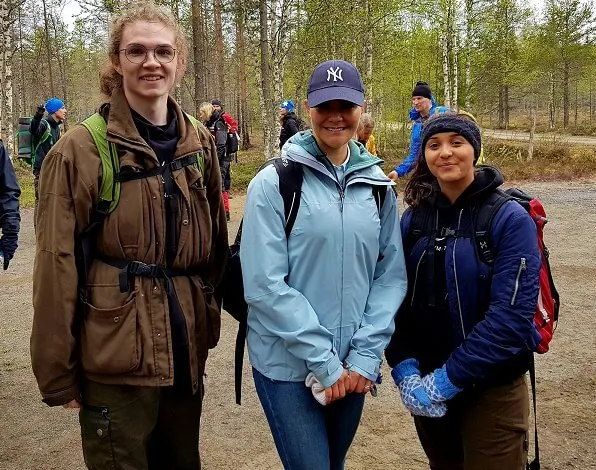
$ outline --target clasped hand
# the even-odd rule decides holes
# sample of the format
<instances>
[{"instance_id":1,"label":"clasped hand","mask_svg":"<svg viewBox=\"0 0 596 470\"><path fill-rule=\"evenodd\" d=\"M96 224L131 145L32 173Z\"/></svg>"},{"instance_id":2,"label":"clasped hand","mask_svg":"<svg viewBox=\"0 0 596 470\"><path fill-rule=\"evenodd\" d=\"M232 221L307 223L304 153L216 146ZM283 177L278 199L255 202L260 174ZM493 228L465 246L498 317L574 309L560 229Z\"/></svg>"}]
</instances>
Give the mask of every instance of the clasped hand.
<instances>
[{"instance_id":1,"label":"clasped hand","mask_svg":"<svg viewBox=\"0 0 596 470\"><path fill-rule=\"evenodd\" d=\"M341 377L331 386L325 389L325 396L327 404L345 397L349 393L361 393L365 394L371 391L374 386L374 383L354 371L348 371L343 368Z\"/></svg>"}]
</instances>

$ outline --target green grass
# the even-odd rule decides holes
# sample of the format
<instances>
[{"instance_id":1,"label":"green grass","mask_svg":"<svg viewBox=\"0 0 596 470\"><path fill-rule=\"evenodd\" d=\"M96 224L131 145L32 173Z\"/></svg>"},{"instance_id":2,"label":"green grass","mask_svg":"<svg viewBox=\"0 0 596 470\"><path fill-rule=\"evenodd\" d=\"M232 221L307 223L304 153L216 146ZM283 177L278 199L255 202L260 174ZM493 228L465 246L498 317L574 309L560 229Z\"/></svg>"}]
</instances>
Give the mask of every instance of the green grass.
<instances>
[{"instance_id":1,"label":"green grass","mask_svg":"<svg viewBox=\"0 0 596 470\"><path fill-rule=\"evenodd\" d=\"M255 146L248 150L238 152L238 163L232 162L231 170L232 174L232 193L245 193L249 183L256 174L264 162L263 150L263 146Z\"/></svg>"},{"instance_id":2,"label":"green grass","mask_svg":"<svg viewBox=\"0 0 596 470\"><path fill-rule=\"evenodd\" d=\"M487 158L487 163L494 165L502 171L506 180L552 180L556 179L565 180L587 177L592 177L596 175L596 147L565 146L553 144L542 144L535 146L532 160L527 161L528 143L515 143L489 140L484 147Z\"/></svg>"},{"instance_id":3,"label":"green grass","mask_svg":"<svg viewBox=\"0 0 596 470\"><path fill-rule=\"evenodd\" d=\"M14 159L13 164L21 190L20 205L21 209L34 207L35 203L35 196L33 182L34 179L31 166L19 159Z\"/></svg>"}]
</instances>

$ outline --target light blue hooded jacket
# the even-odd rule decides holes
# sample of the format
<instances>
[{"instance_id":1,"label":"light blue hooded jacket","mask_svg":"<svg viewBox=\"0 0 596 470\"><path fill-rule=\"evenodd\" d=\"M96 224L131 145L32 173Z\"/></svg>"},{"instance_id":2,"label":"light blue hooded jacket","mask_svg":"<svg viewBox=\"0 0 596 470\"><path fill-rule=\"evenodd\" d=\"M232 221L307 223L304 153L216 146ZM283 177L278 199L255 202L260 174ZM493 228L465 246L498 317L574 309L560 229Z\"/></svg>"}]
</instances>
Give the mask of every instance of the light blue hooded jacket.
<instances>
[{"instance_id":1,"label":"light blue hooded jacket","mask_svg":"<svg viewBox=\"0 0 596 470\"><path fill-rule=\"evenodd\" d=\"M395 194L388 187L393 184L380 169L381 160L369 154L361 144L350 140L350 158L341 181L337 180L335 170L319 148L310 130L294 135L284 146L281 156L303 164L304 177L298 214L289 238L284 233L284 207L276 171L271 165L259 172L249 185L244 218L240 253L246 301L249 306L247 340L250 360L254 368L270 379L284 381L303 381L311 371L324 387L329 387L341 377L342 364L373 382L379 374L382 354L394 330L394 317L407 291L407 282ZM379 215L370 185L387 186L388 192Z\"/></svg>"}]
</instances>

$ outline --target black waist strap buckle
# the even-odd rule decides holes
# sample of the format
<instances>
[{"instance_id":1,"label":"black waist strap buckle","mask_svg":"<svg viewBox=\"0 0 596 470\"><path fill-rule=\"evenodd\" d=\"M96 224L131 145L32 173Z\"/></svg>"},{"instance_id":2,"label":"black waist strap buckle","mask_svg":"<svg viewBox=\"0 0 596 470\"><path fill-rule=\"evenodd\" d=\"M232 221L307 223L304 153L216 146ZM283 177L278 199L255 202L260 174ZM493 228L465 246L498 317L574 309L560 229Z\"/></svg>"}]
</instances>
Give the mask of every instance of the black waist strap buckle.
<instances>
[{"instance_id":1,"label":"black waist strap buckle","mask_svg":"<svg viewBox=\"0 0 596 470\"><path fill-rule=\"evenodd\" d=\"M130 291L130 278L139 276L153 278L161 278L168 279L165 270L162 266L154 264L148 264L137 261L131 261L123 268L119 275L119 279L120 291L123 293Z\"/></svg>"}]
</instances>

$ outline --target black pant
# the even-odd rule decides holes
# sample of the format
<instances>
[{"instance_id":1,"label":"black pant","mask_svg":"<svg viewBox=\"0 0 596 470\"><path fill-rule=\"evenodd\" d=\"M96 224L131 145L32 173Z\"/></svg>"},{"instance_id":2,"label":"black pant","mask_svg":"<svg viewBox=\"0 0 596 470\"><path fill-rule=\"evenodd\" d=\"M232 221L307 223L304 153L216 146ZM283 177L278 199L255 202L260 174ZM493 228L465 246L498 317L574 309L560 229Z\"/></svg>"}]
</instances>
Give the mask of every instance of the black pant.
<instances>
[{"instance_id":1,"label":"black pant","mask_svg":"<svg viewBox=\"0 0 596 470\"><path fill-rule=\"evenodd\" d=\"M527 459L527 439L529 408L529 399L525 376L521 376L508 384L486 387L464 393L448 403L448 413L442 418L414 417L417 433L429 461L431 470L524 470Z\"/></svg>"},{"instance_id":2,"label":"black pant","mask_svg":"<svg viewBox=\"0 0 596 470\"><path fill-rule=\"evenodd\" d=\"M227 160L219 160L220 171L222 180L222 191L227 192L230 190L231 184L231 171L230 169L231 165L231 161Z\"/></svg>"},{"instance_id":3,"label":"black pant","mask_svg":"<svg viewBox=\"0 0 596 470\"><path fill-rule=\"evenodd\" d=\"M145 387L110 385L87 381L83 384L82 393L83 404L79 414L85 463L90 470L200 470L199 443L199 432L203 393L202 384L194 396L189 387Z\"/></svg>"}]
</instances>

